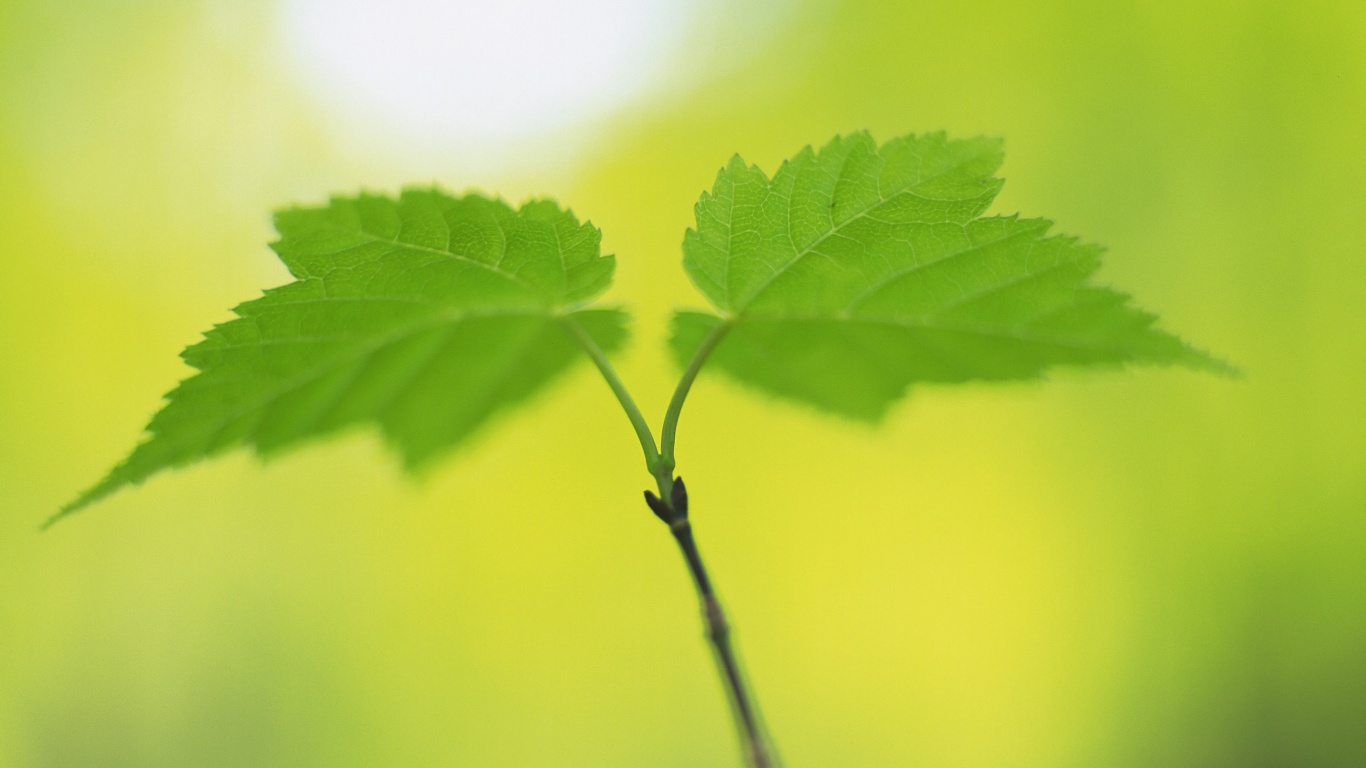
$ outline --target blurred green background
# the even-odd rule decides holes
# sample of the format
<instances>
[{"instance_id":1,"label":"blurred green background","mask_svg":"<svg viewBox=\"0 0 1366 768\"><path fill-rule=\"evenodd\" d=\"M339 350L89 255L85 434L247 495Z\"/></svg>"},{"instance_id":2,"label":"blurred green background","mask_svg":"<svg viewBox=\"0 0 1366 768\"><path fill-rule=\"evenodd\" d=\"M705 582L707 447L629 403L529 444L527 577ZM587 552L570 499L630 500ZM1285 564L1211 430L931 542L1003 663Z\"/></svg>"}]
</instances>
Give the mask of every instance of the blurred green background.
<instances>
[{"instance_id":1,"label":"blurred green background","mask_svg":"<svg viewBox=\"0 0 1366 768\"><path fill-rule=\"evenodd\" d=\"M1366 766L1366 204L1366 4L1351 0L1180 2L595 2L538 27L546 2L458 3L0 0L0 767L169 766L735 766L735 740L674 544L638 500L648 483L626 420L588 365L419 480L406 479L372 433L360 431L263 466L245 452L152 480L40 535L37 524L126 453L163 394L188 373L175 354L238 302L288 278L266 247L272 208L363 188L392 191L408 181L559 198L599 226L621 265L611 297L635 308L635 341L619 368L649 414L661 414L674 378L662 344L670 307L701 304L678 264L695 197L734 151L770 170L803 145L866 126L880 139L926 129L1007 137L1006 188L994 210L1040 215L1110 248L1102 278L1132 292L1173 330L1245 367L1241 382L1168 370L1056 375L1045 384L918 389L876 430L767 400L703 374L683 419L678 460L692 490L695 523L786 766Z\"/></svg>"}]
</instances>

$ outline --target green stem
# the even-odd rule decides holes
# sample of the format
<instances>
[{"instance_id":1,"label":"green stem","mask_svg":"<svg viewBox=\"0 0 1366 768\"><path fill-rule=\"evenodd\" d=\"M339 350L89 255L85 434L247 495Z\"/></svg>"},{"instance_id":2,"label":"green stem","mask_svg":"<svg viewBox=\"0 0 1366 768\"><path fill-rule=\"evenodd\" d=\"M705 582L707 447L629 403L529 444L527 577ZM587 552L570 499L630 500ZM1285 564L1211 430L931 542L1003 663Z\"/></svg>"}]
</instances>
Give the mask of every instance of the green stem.
<instances>
[{"instance_id":1,"label":"green stem","mask_svg":"<svg viewBox=\"0 0 1366 768\"><path fill-rule=\"evenodd\" d=\"M626 412L645 454L647 469L654 478L659 491L658 498L646 491L646 500L653 511L668 525L684 556L700 599L708 638L718 663L718 668L740 731L747 765L753 768L774 768L776 762L769 749L758 718L757 707L745 684L739 661L731 640L731 631L704 565L687 516L687 494L683 482L674 478L674 448L678 421L687 395L703 364L732 326L729 320L723 321L709 332L691 358L673 395L665 416L662 434L662 452L657 448L647 423L605 354L588 333L570 316L560 316L560 322L591 358Z\"/></svg>"},{"instance_id":2,"label":"green stem","mask_svg":"<svg viewBox=\"0 0 1366 768\"><path fill-rule=\"evenodd\" d=\"M661 458L656 446L653 435L644 417L603 351L586 331L570 316L560 316L560 323L585 351L597 367L628 416L644 453L647 469L651 474L657 476ZM672 473L672 465L668 471Z\"/></svg>"},{"instance_id":3,"label":"green stem","mask_svg":"<svg viewBox=\"0 0 1366 768\"><path fill-rule=\"evenodd\" d=\"M747 765L753 768L776 768L776 757L772 755L758 716L757 703L746 685L739 660L731 639L731 629L704 566L689 522L685 516L670 523L670 528L685 558L701 603L707 638L710 642L735 720L737 724Z\"/></svg>"},{"instance_id":4,"label":"green stem","mask_svg":"<svg viewBox=\"0 0 1366 768\"><path fill-rule=\"evenodd\" d=\"M731 320L724 320L713 328L698 346L688 364L675 390L666 413L661 434L661 457L669 463L673 463L677 426L687 396L694 381L710 354L730 330L732 326ZM661 498L670 498L662 493Z\"/></svg>"}]
</instances>

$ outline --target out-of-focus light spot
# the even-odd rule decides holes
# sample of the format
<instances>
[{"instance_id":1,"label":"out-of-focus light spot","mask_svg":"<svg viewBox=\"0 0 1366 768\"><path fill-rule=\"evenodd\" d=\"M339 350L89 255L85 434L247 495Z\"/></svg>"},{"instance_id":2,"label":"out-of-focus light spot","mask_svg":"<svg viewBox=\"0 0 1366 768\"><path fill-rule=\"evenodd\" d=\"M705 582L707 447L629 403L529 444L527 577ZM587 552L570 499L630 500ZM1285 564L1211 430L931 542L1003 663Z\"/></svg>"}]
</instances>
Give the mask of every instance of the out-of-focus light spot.
<instances>
[{"instance_id":1,"label":"out-of-focus light spot","mask_svg":"<svg viewBox=\"0 0 1366 768\"><path fill-rule=\"evenodd\" d=\"M468 146L499 146L553 133L601 116L646 91L665 75L689 33L696 4L695 0L477 0L283 0L280 21L284 44L308 88L336 114L377 136L435 146L452 142Z\"/></svg>"}]
</instances>

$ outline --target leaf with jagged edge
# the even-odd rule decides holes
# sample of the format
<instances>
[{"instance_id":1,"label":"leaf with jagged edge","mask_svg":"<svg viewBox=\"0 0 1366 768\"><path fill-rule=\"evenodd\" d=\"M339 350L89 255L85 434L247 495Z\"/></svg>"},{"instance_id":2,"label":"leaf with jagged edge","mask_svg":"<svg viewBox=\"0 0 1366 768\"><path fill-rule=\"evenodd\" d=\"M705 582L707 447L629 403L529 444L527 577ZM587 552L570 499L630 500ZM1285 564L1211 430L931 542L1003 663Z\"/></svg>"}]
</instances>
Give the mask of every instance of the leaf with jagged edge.
<instances>
[{"instance_id":1,"label":"leaf with jagged edge","mask_svg":"<svg viewBox=\"0 0 1366 768\"><path fill-rule=\"evenodd\" d=\"M625 340L625 315L618 310L581 308L610 285L615 258L599 254L600 231L549 201L531 201L514 210L502 201L471 194L455 198L437 190L405 190L397 200L372 195L332 199L327 207L283 209L274 218L281 239L271 245L296 280L235 308L236 318L216 327L181 355L198 373L174 388L147 428L148 436L119 466L59 513L58 518L167 468L181 466L247 443L263 456L358 423L375 422L409 468L417 468L460 443L493 413L525 400L582 355L561 323L576 322L606 351L618 349Z\"/></svg>"},{"instance_id":2,"label":"leaf with jagged edge","mask_svg":"<svg viewBox=\"0 0 1366 768\"><path fill-rule=\"evenodd\" d=\"M1103 249L1050 233L1050 220L983 215L1003 184L994 175L1003 158L999 139L949 140L943 133L903 136L878 146L866 132L836 138L817 152L807 147L769 176L736 155L695 207L696 228L687 230L683 247L686 273L720 313L683 311L675 315L671 348L680 365L686 365L709 333L726 333L708 362L747 385L845 416L877 422L912 383L1035 378L1050 367L1153 363L1229 372L1231 368L1154 326L1155 317L1131 306L1126 295L1090 283Z\"/></svg>"}]
</instances>

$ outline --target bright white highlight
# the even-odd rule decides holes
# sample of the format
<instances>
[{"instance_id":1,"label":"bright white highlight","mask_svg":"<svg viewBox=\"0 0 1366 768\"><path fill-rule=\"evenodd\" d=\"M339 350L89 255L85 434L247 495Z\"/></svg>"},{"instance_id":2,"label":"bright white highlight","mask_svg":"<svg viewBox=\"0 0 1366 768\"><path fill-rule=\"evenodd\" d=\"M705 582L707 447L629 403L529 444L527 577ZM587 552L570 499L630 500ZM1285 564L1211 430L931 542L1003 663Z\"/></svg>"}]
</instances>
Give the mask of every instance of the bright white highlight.
<instances>
[{"instance_id":1,"label":"bright white highlight","mask_svg":"<svg viewBox=\"0 0 1366 768\"><path fill-rule=\"evenodd\" d=\"M547 135L587 122L644 93L667 74L690 30L695 3L688 0L376 0L282 0L280 18L283 43L308 85L332 110L378 136L436 146L446 143L489 146L507 145L532 136Z\"/></svg>"}]
</instances>

